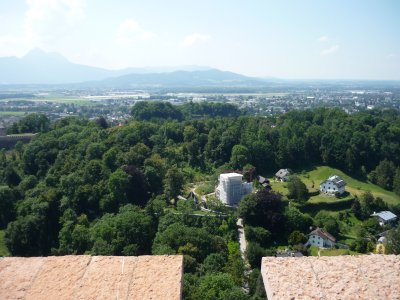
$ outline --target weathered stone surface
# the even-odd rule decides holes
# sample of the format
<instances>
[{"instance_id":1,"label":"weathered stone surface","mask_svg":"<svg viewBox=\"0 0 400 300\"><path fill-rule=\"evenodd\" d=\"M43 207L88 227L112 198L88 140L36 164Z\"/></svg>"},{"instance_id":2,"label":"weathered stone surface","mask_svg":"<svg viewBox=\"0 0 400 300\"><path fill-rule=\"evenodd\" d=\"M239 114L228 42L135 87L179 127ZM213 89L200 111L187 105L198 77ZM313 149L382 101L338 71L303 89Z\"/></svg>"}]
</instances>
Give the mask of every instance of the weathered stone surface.
<instances>
[{"instance_id":1,"label":"weathered stone surface","mask_svg":"<svg viewBox=\"0 0 400 300\"><path fill-rule=\"evenodd\" d=\"M136 270L133 274L133 278L129 292L128 298L137 300L146 299L181 299L181 290L182 284L180 280L178 282L177 278L182 278L183 272L183 260L182 256L168 256L170 257L162 256L141 256L136 265Z\"/></svg>"},{"instance_id":2,"label":"weathered stone surface","mask_svg":"<svg viewBox=\"0 0 400 300\"><path fill-rule=\"evenodd\" d=\"M142 256L138 257L88 256L61 256L62 257L8 258L0 259L0 299L105 299L181 299L183 256Z\"/></svg>"},{"instance_id":3,"label":"weathered stone surface","mask_svg":"<svg viewBox=\"0 0 400 300\"><path fill-rule=\"evenodd\" d=\"M361 256L308 257L293 257L283 258L267 257L263 258L261 270L267 294L269 300L278 299L379 299L400 299L400 256L388 255L365 255Z\"/></svg>"},{"instance_id":4,"label":"weathered stone surface","mask_svg":"<svg viewBox=\"0 0 400 300\"><path fill-rule=\"evenodd\" d=\"M30 289L35 278L43 264L44 260L40 257L34 258L18 258L18 259L6 257L0 260L0 299L25 299L26 292Z\"/></svg>"}]
</instances>

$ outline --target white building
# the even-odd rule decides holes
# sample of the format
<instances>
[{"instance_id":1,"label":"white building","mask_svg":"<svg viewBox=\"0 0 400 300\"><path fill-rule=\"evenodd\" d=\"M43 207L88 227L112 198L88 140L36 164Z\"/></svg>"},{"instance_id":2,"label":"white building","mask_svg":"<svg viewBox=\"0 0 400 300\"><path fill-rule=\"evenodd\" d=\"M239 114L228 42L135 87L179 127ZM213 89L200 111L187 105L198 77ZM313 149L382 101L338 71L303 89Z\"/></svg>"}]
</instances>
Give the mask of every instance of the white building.
<instances>
[{"instance_id":1,"label":"white building","mask_svg":"<svg viewBox=\"0 0 400 300\"><path fill-rule=\"evenodd\" d=\"M219 179L219 183L216 189L216 195L220 200L220 201L226 205L232 206L236 206L238 204L242 197L252 192L252 183L246 183L242 182L243 175L236 173L227 173L225 174L220 174Z\"/></svg>"},{"instance_id":2,"label":"white building","mask_svg":"<svg viewBox=\"0 0 400 300\"><path fill-rule=\"evenodd\" d=\"M344 193L346 184L344 180L340 177L336 175L332 175L326 180L320 184L320 191L321 193L325 193L331 195L339 194L340 195Z\"/></svg>"},{"instance_id":3,"label":"white building","mask_svg":"<svg viewBox=\"0 0 400 300\"><path fill-rule=\"evenodd\" d=\"M327 247L331 248L334 247L336 239L330 234L326 231L320 228L317 228L309 234L309 238L307 244L306 242L305 246L312 245L310 246L314 245L320 247Z\"/></svg>"},{"instance_id":4,"label":"white building","mask_svg":"<svg viewBox=\"0 0 400 300\"><path fill-rule=\"evenodd\" d=\"M277 181L281 181L283 182L288 180L290 175L291 175L291 170L289 169L281 169L275 174L275 178Z\"/></svg>"},{"instance_id":5,"label":"white building","mask_svg":"<svg viewBox=\"0 0 400 300\"><path fill-rule=\"evenodd\" d=\"M380 225L383 226L387 224L393 223L396 221L397 217L395 214L389 211L383 211L376 213L375 212L370 216L377 217Z\"/></svg>"}]
</instances>

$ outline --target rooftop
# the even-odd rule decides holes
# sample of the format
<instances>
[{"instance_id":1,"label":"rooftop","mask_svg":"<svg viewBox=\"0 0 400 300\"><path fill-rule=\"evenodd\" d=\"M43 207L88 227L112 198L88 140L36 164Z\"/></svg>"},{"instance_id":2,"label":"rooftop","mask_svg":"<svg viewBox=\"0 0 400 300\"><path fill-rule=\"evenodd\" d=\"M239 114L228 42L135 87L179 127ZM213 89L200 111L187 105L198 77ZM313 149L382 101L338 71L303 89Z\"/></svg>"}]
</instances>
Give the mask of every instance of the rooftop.
<instances>
[{"instance_id":1,"label":"rooftop","mask_svg":"<svg viewBox=\"0 0 400 300\"><path fill-rule=\"evenodd\" d=\"M396 219L398 217L395 214L389 211L383 211L376 213L375 212L370 216L376 216L380 218L385 221L388 221Z\"/></svg>"},{"instance_id":2,"label":"rooftop","mask_svg":"<svg viewBox=\"0 0 400 300\"><path fill-rule=\"evenodd\" d=\"M307 257L289 257L285 258L273 257L263 257L262 264L261 270L267 295L269 300L304 299L399 299L400 291L400 256L390 255L362 255L358 256Z\"/></svg>"},{"instance_id":3,"label":"rooftop","mask_svg":"<svg viewBox=\"0 0 400 300\"><path fill-rule=\"evenodd\" d=\"M224 179L237 178L241 177L240 178L240 180L243 176L244 175L237 173L223 173L219 175L221 176L220 177Z\"/></svg>"},{"instance_id":4,"label":"rooftop","mask_svg":"<svg viewBox=\"0 0 400 300\"><path fill-rule=\"evenodd\" d=\"M333 182L337 187L341 187L346 185L345 181L340 177L336 175L333 175L329 177L328 180Z\"/></svg>"},{"instance_id":5,"label":"rooftop","mask_svg":"<svg viewBox=\"0 0 400 300\"><path fill-rule=\"evenodd\" d=\"M137 257L131 256L124 257L110 256L84 256L34 257L29 258L13 257L0 258L0 299L181 299L181 294L183 263L182 256L141 256Z\"/></svg>"},{"instance_id":6,"label":"rooftop","mask_svg":"<svg viewBox=\"0 0 400 300\"><path fill-rule=\"evenodd\" d=\"M314 229L309 235L316 235L321 237L321 238L330 240L334 242L337 240L329 233L323 229L319 228Z\"/></svg>"},{"instance_id":7,"label":"rooftop","mask_svg":"<svg viewBox=\"0 0 400 300\"><path fill-rule=\"evenodd\" d=\"M281 169L274 175L277 177L284 177L288 175L290 175L291 171L290 169Z\"/></svg>"}]
</instances>

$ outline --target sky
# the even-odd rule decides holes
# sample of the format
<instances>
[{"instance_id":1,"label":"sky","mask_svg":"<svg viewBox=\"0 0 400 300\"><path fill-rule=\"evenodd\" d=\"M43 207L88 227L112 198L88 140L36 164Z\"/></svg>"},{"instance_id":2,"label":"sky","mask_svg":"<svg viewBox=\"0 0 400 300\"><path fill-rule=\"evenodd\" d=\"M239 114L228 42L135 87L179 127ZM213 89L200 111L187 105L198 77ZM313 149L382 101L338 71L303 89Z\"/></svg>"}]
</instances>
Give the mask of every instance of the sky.
<instances>
[{"instance_id":1,"label":"sky","mask_svg":"<svg viewBox=\"0 0 400 300\"><path fill-rule=\"evenodd\" d=\"M72 62L111 69L131 67L196 65L207 66L251 76L293 79L355 79L400 80L400 0L252 0L248 1L238 0L141 0L1 0L0 5L0 56L24 56L30 49L40 48L46 51L60 53Z\"/></svg>"}]
</instances>

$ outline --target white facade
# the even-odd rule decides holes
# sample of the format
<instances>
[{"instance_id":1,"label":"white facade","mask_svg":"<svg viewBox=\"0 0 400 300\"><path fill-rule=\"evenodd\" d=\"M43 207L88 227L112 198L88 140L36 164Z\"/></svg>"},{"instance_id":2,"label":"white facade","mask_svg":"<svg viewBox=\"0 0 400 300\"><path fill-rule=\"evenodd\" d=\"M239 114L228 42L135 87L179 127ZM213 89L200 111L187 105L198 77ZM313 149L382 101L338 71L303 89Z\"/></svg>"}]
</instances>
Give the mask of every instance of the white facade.
<instances>
[{"instance_id":1,"label":"white facade","mask_svg":"<svg viewBox=\"0 0 400 300\"><path fill-rule=\"evenodd\" d=\"M226 205L233 206L238 204L242 197L252 192L252 183L243 183L242 180L243 175L236 173L227 173L225 174L220 174L219 179L219 183L216 189L216 194L220 201Z\"/></svg>"},{"instance_id":2,"label":"white facade","mask_svg":"<svg viewBox=\"0 0 400 300\"><path fill-rule=\"evenodd\" d=\"M306 246L310 245L311 246L313 245L318 247L331 248L335 246L335 238L323 229L317 228L317 229L313 231L309 234L309 238L306 244L305 243Z\"/></svg>"},{"instance_id":3,"label":"white facade","mask_svg":"<svg viewBox=\"0 0 400 300\"><path fill-rule=\"evenodd\" d=\"M338 194L342 194L345 192L345 188L346 184L343 179L336 175L332 175L334 176L331 176L325 181L320 184L320 192L332 195Z\"/></svg>"},{"instance_id":4,"label":"white facade","mask_svg":"<svg viewBox=\"0 0 400 300\"><path fill-rule=\"evenodd\" d=\"M318 247L330 247L328 248L334 247L334 242L330 241L329 239L325 239L319 235L311 234L309 237L308 244L312 246L313 245L317 246Z\"/></svg>"}]
</instances>

